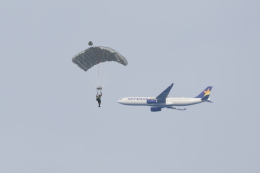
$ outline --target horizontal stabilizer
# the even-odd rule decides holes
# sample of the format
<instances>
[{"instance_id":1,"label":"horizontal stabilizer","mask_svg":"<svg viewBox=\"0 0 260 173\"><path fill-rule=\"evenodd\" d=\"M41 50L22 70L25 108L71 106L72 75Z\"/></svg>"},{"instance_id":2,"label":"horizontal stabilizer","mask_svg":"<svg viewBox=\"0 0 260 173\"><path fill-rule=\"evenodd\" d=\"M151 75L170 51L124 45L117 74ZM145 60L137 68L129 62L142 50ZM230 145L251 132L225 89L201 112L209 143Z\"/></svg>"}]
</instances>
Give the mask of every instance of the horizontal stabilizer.
<instances>
[{"instance_id":1,"label":"horizontal stabilizer","mask_svg":"<svg viewBox=\"0 0 260 173\"><path fill-rule=\"evenodd\" d=\"M205 102L214 103L212 101L208 99L209 100L205 100Z\"/></svg>"}]
</instances>

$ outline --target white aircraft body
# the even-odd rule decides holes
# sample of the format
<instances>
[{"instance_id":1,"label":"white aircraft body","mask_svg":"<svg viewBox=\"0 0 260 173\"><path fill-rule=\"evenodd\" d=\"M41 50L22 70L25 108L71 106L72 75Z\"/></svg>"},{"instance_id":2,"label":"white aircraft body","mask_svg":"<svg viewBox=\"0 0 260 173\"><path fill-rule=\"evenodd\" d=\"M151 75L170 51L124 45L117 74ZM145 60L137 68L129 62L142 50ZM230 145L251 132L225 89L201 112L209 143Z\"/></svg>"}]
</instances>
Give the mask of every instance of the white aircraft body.
<instances>
[{"instance_id":1,"label":"white aircraft body","mask_svg":"<svg viewBox=\"0 0 260 173\"><path fill-rule=\"evenodd\" d=\"M154 112L161 111L162 108L166 108L180 110L186 110L186 108L182 109L175 107L176 106L187 106L205 102L211 102L209 98L212 87L213 86L209 86L196 97L192 98L186 98L182 97L178 98L168 98L168 95L170 91L173 86L173 84L172 83L169 87L164 90L161 94L156 97L125 97L119 100L118 99L118 103L125 105L136 106L149 106L151 107L151 111Z\"/></svg>"}]
</instances>

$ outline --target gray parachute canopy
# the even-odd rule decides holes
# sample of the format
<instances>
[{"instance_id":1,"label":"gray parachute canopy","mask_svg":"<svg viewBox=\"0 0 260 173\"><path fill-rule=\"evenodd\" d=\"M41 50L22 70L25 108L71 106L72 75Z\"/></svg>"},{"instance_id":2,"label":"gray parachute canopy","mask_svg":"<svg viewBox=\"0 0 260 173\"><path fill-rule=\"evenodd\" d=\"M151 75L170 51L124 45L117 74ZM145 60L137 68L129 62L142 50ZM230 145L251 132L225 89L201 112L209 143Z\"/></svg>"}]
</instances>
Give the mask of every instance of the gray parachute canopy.
<instances>
[{"instance_id":1,"label":"gray parachute canopy","mask_svg":"<svg viewBox=\"0 0 260 173\"><path fill-rule=\"evenodd\" d=\"M108 47L96 46L95 47L91 47L79 53L72 58L72 61L85 71L86 71L95 65L96 65L102 62L110 61L114 61L126 66L128 63L125 57L120 54L120 53L113 49Z\"/></svg>"}]
</instances>

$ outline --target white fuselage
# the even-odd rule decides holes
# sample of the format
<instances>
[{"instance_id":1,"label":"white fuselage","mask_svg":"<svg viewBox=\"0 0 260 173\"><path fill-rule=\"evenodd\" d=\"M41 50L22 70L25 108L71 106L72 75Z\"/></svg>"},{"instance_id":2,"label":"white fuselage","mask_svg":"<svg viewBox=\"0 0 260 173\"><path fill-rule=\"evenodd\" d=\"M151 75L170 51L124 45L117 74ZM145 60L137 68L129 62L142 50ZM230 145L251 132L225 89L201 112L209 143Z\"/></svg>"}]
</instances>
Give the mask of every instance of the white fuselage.
<instances>
[{"instance_id":1,"label":"white fuselage","mask_svg":"<svg viewBox=\"0 0 260 173\"><path fill-rule=\"evenodd\" d=\"M119 100L118 99L118 103L125 105L140 106L149 106L164 107L181 106L186 106L196 104L203 102L201 99L202 98L182 98L184 97L176 98L166 98L166 102L164 103L153 103L149 104L147 103L147 99L156 99L153 97L125 97Z\"/></svg>"}]
</instances>

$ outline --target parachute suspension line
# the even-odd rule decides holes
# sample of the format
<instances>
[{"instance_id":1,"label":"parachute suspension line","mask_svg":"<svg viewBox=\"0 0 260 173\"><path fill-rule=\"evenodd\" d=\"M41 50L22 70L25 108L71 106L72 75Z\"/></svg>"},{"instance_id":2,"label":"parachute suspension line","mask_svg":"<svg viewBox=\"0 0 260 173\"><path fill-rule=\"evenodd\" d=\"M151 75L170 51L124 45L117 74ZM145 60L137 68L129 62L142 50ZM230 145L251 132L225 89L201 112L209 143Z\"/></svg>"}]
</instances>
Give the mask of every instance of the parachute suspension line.
<instances>
[{"instance_id":1,"label":"parachute suspension line","mask_svg":"<svg viewBox=\"0 0 260 173\"><path fill-rule=\"evenodd\" d=\"M103 80L103 84L104 82L103 86L104 86L109 83L109 81L112 75L108 74L110 73L105 73L107 69L109 69L114 66L111 65L111 61L107 62L107 63L103 65L103 70L102 68L103 71L102 72L103 74L102 75L104 79ZM109 54L106 52L104 52L103 57L105 57L107 60L109 58Z\"/></svg>"},{"instance_id":2,"label":"parachute suspension line","mask_svg":"<svg viewBox=\"0 0 260 173\"><path fill-rule=\"evenodd\" d=\"M99 73L100 69L99 71L100 61L100 57L98 57L98 87L100 84L100 77Z\"/></svg>"},{"instance_id":3,"label":"parachute suspension line","mask_svg":"<svg viewBox=\"0 0 260 173\"><path fill-rule=\"evenodd\" d=\"M96 89L97 89L97 95L101 94L102 90L101 92L102 88L100 85L100 64L101 60L100 59L100 54L98 57L97 71L98 75L97 73L98 77L98 81L97 85L98 85Z\"/></svg>"},{"instance_id":4,"label":"parachute suspension line","mask_svg":"<svg viewBox=\"0 0 260 173\"><path fill-rule=\"evenodd\" d=\"M107 81L106 82L107 77L107 73L105 73L107 68L109 67L110 62L105 63L107 64L103 63L101 63L100 76L101 76L102 86L104 86L105 85ZM106 51L103 49L102 52L102 56L104 59L108 59L108 55Z\"/></svg>"},{"instance_id":5,"label":"parachute suspension line","mask_svg":"<svg viewBox=\"0 0 260 173\"><path fill-rule=\"evenodd\" d=\"M100 49L103 51L101 52L100 52L98 60L98 67L97 65L98 71L98 87L101 87L101 89L98 90L102 90L102 85L103 86L105 82L104 81L105 75L104 77L105 68L107 64L105 64L101 61L104 59L107 59L106 54L107 56L105 49Z\"/></svg>"},{"instance_id":6,"label":"parachute suspension line","mask_svg":"<svg viewBox=\"0 0 260 173\"><path fill-rule=\"evenodd\" d=\"M100 72L100 77L102 82L101 85L103 86L105 82L104 79L105 78L104 75L105 66L107 66L103 63L100 63L101 67ZM104 56L106 60L108 58L103 55L105 55L105 51L106 50L102 49L102 56L104 59Z\"/></svg>"},{"instance_id":7,"label":"parachute suspension line","mask_svg":"<svg viewBox=\"0 0 260 173\"><path fill-rule=\"evenodd\" d=\"M97 68L92 68L94 69L89 68L91 69L88 69L87 75L90 80L91 84L93 87L97 87L97 71L96 73ZM91 51L90 49L90 53L93 53L92 49Z\"/></svg>"}]
</instances>

